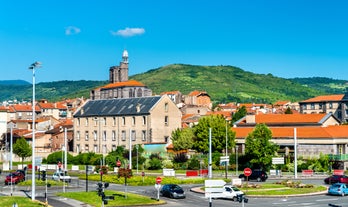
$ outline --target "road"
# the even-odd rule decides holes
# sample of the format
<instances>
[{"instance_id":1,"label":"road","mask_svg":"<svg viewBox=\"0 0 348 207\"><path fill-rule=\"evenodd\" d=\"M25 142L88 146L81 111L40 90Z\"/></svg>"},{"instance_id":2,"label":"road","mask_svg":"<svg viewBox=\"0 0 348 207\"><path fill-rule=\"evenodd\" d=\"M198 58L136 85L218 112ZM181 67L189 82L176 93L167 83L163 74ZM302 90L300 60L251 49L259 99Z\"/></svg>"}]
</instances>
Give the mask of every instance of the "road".
<instances>
[{"instance_id":1,"label":"road","mask_svg":"<svg viewBox=\"0 0 348 207\"><path fill-rule=\"evenodd\" d=\"M344 207L348 207L348 196L344 197L338 196L329 196L325 194L320 195L297 197L280 197L276 198L254 197L248 197L248 203L240 203L232 200L216 199L212 200L211 206L228 207L234 206L259 207L295 207L299 206L312 207L325 207L330 206L327 204L332 204ZM189 191L198 185L182 185L186 193L186 199L173 199L162 197L159 199L164 200L168 203L164 205L160 205L160 207L171 207L186 206L184 207L210 206L209 200L203 194ZM61 192L64 190L62 187L52 187L48 189L48 200L49 204L55 207L83 206L82 203L74 203L70 200L65 200L54 195L57 192ZM157 191L154 186L127 186L127 192L139 194L155 198L157 198ZM80 180L74 179L70 187L64 189L65 191L85 191L86 189L85 180ZM44 201L45 187L37 187L36 192L36 198ZM126 191L126 187L122 185L111 184L108 189L122 191ZM301 181L304 183L323 184L323 180L321 179L305 179ZM95 191L97 182L89 181L88 186L88 191ZM3 186L0 190L3 194L9 195L10 190L10 186ZM26 192L20 191L20 189L17 185L14 189L15 195L20 194L24 196ZM266 182L274 182L277 180L269 180ZM28 191L26 193L30 196L32 192Z\"/></svg>"}]
</instances>

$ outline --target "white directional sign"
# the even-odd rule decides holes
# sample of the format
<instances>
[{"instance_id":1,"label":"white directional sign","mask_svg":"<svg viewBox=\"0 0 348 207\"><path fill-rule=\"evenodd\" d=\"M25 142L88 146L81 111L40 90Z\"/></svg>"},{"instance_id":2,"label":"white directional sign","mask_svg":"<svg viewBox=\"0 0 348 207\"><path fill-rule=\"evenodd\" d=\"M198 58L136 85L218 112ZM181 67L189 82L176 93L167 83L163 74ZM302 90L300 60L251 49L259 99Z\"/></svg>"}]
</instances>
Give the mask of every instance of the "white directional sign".
<instances>
[{"instance_id":1,"label":"white directional sign","mask_svg":"<svg viewBox=\"0 0 348 207\"><path fill-rule=\"evenodd\" d=\"M229 156L221 156L220 158L220 162L229 162Z\"/></svg>"},{"instance_id":2,"label":"white directional sign","mask_svg":"<svg viewBox=\"0 0 348 207\"><path fill-rule=\"evenodd\" d=\"M284 164L284 157L273 157L272 160L272 164Z\"/></svg>"},{"instance_id":3,"label":"white directional sign","mask_svg":"<svg viewBox=\"0 0 348 207\"><path fill-rule=\"evenodd\" d=\"M223 193L223 188L226 183L224 180L205 180L205 197L207 198L224 197Z\"/></svg>"}]
</instances>

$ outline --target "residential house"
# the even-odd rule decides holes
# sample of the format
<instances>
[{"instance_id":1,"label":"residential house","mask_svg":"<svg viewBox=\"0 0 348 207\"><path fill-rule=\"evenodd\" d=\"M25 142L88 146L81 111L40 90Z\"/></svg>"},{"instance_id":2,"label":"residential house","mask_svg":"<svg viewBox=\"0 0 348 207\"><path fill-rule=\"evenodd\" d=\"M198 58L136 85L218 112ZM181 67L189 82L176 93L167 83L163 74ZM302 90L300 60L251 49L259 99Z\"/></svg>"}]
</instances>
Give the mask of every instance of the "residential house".
<instances>
[{"instance_id":1,"label":"residential house","mask_svg":"<svg viewBox=\"0 0 348 207\"><path fill-rule=\"evenodd\" d=\"M167 95L157 96L132 98L97 100L89 100L74 113L74 153L87 152L93 152L105 154L116 149L117 146L123 146L129 149L129 145L154 143L165 144L170 144L172 131L181 127L181 112L174 103Z\"/></svg>"}]
</instances>

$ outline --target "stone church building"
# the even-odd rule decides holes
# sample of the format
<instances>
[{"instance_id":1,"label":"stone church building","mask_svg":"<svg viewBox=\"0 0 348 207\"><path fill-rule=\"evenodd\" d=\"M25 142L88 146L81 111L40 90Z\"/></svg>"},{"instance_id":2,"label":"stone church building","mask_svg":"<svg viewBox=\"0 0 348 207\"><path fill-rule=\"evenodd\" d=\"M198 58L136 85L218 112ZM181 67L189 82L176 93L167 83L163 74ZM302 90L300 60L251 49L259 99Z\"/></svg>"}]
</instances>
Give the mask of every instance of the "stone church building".
<instances>
[{"instance_id":1,"label":"stone church building","mask_svg":"<svg viewBox=\"0 0 348 207\"><path fill-rule=\"evenodd\" d=\"M109 84L95 89L90 91L90 97L92 100L107 99L130 98L147 97L152 96L152 90L140 82L133 80L128 80L128 71L129 69L128 54L127 50L124 50L122 56L122 62L120 62L119 66L114 66L110 67L109 72Z\"/></svg>"}]
</instances>

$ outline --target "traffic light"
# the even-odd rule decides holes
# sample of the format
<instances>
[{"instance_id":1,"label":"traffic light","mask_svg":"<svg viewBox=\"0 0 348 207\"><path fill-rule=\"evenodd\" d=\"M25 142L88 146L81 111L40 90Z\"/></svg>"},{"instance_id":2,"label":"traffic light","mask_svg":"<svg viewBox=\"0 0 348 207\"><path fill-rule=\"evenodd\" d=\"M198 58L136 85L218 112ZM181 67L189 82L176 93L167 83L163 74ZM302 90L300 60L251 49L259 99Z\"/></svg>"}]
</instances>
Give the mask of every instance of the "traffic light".
<instances>
[{"instance_id":1,"label":"traffic light","mask_svg":"<svg viewBox=\"0 0 348 207\"><path fill-rule=\"evenodd\" d=\"M41 171L42 175L41 176L42 181L45 181L46 179L46 171Z\"/></svg>"},{"instance_id":2,"label":"traffic light","mask_svg":"<svg viewBox=\"0 0 348 207\"><path fill-rule=\"evenodd\" d=\"M97 182L97 188L98 196L102 196L103 190L103 184L99 182L98 184Z\"/></svg>"}]
</instances>

